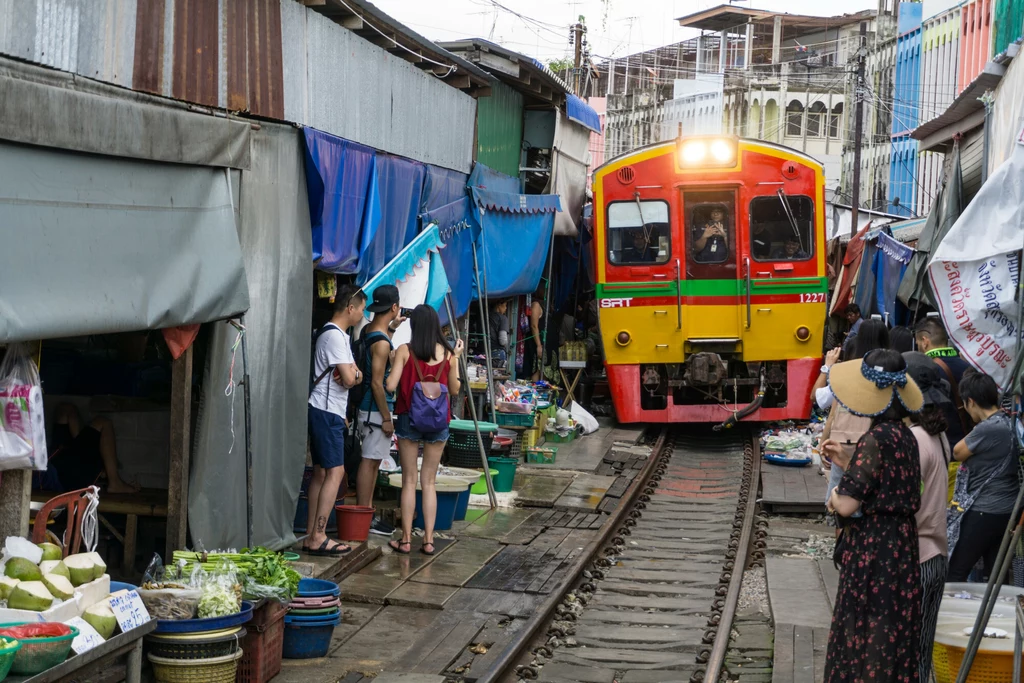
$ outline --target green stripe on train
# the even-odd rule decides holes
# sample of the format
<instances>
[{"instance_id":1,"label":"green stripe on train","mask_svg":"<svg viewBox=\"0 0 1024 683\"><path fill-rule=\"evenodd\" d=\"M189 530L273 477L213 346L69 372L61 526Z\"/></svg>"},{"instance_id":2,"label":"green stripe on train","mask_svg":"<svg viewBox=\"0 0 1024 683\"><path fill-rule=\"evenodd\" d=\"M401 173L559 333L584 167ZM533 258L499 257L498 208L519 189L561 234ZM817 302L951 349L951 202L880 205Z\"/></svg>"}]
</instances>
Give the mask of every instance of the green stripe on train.
<instances>
[{"instance_id":1,"label":"green stripe on train","mask_svg":"<svg viewBox=\"0 0 1024 683\"><path fill-rule=\"evenodd\" d=\"M669 296L677 296L677 281L660 281L599 284L596 286L597 298L613 298L628 297L639 298ZM752 295L772 295L827 292L827 278L815 278L793 278L791 282L784 279L752 279ZM684 280L680 282L682 296L711 297L733 297L745 294L745 283L741 280Z\"/></svg>"}]
</instances>

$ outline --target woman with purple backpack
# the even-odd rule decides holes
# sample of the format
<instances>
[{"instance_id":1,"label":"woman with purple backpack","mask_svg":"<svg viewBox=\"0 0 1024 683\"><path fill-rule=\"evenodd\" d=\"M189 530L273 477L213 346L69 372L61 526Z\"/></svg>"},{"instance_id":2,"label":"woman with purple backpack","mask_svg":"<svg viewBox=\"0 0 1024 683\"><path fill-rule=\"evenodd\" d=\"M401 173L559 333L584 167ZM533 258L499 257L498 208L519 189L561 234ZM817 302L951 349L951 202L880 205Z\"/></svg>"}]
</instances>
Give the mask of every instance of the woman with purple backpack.
<instances>
[{"instance_id":1,"label":"woman with purple backpack","mask_svg":"<svg viewBox=\"0 0 1024 683\"><path fill-rule=\"evenodd\" d=\"M396 417L395 432L398 438L400 461L402 472L401 512L402 536L400 541L391 540L389 544L396 553L405 554L411 553L411 537L417 486L417 461L420 443L423 443L423 459L419 475L424 523L424 534L421 552L427 555L434 555L433 533L437 507L435 484L436 475L449 433L450 411L450 396L459 394L461 382L458 360L464 350L461 339L453 348L443 334L437 312L429 305L419 305L410 313L411 341L396 350L386 388L390 392L397 392L394 413Z\"/></svg>"}]
</instances>

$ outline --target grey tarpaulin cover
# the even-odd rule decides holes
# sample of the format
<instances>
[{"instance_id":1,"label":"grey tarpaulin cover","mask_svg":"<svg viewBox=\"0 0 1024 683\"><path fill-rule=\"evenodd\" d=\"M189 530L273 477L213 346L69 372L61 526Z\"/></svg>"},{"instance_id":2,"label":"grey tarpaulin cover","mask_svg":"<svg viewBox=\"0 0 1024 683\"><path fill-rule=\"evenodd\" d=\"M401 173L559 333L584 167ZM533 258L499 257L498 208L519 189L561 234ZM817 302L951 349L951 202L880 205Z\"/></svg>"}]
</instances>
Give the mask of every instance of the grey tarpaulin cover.
<instances>
[{"instance_id":1,"label":"grey tarpaulin cover","mask_svg":"<svg viewBox=\"0 0 1024 683\"><path fill-rule=\"evenodd\" d=\"M246 278L234 225L231 195L225 170L84 154L0 142L0 342L6 342L163 328L215 320L245 312L249 305Z\"/></svg>"},{"instance_id":2,"label":"grey tarpaulin cover","mask_svg":"<svg viewBox=\"0 0 1024 683\"><path fill-rule=\"evenodd\" d=\"M254 475L254 542L278 549L293 543L292 525L305 463L306 445L306 405L308 386L313 277L310 265L311 235L300 133L287 126L265 123L252 135L251 168L241 174L239 233L253 305L245 316L251 386L251 432ZM224 396L232 358L231 346L237 332L227 322L214 323L197 424L190 483L189 520L193 541L208 549L246 545L245 445L243 388L236 388L232 423L232 398ZM240 348L235 359L234 380L240 380L243 372ZM234 428L234 444L232 448L231 424Z\"/></svg>"},{"instance_id":3,"label":"grey tarpaulin cover","mask_svg":"<svg viewBox=\"0 0 1024 683\"><path fill-rule=\"evenodd\" d=\"M579 233L575 223L580 217L585 198L589 152L590 130L581 125L569 120L561 110L557 110L556 129L553 146L553 167L551 179L547 193L560 195L561 210L555 216L554 235L575 236Z\"/></svg>"}]
</instances>

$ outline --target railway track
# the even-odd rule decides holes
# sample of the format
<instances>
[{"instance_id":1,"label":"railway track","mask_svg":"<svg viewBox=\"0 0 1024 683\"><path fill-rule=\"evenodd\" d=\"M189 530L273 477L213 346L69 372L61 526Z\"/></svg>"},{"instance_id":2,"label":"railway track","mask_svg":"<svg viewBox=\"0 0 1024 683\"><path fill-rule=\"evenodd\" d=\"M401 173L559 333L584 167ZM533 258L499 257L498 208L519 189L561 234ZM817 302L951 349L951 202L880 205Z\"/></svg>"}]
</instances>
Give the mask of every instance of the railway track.
<instances>
[{"instance_id":1,"label":"railway track","mask_svg":"<svg viewBox=\"0 0 1024 683\"><path fill-rule=\"evenodd\" d=\"M680 426L660 433L647 479L616 519L597 554L573 587L554 608L553 618L535 633L530 652L495 680L529 681L652 683L666 681L716 682L721 680L744 569L763 563L764 532L756 530L756 505L759 465L756 437L746 429L718 433Z\"/></svg>"}]
</instances>

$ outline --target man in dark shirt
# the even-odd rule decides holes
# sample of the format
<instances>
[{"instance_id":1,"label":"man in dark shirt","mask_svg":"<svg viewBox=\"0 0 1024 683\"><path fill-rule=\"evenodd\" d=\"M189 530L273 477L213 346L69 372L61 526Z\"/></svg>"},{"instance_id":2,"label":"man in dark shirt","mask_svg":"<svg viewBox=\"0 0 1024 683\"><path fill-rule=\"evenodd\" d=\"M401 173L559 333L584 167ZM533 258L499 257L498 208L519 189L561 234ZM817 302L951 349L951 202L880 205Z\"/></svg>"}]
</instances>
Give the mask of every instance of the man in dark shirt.
<instances>
[{"instance_id":1,"label":"man in dark shirt","mask_svg":"<svg viewBox=\"0 0 1024 683\"><path fill-rule=\"evenodd\" d=\"M802 249L800 240L796 235L790 234L786 238L782 247L777 248L772 258L776 260L804 260L809 258L808 254Z\"/></svg>"},{"instance_id":2,"label":"man in dark shirt","mask_svg":"<svg viewBox=\"0 0 1024 683\"><path fill-rule=\"evenodd\" d=\"M621 250L618 262L623 263L653 263L657 261L658 252L655 244L651 243L655 240L653 234L645 234L645 230L641 229L633 230L631 235L632 245L624 248Z\"/></svg>"},{"instance_id":3,"label":"man in dark shirt","mask_svg":"<svg viewBox=\"0 0 1024 683\"><path fill-rule=\"evenodd\" d=\"M727 223L726 214L723 208L718 205L711 208L709 220L694 232L693 241L694 258L699 263L722 263L728 259L729 248Z\"/></svg>"},{"instance_id":4,"label":"man in dark shirt","mask_svg":"<svg viewBox=\"0 0 1024 683\"><path fill-rule=\"evenodd\" d=\"M507 352L509 341L509 321L507 315L508 302L503 300L495 304L489 314L489 321L490 343L492 358L502 364L507 361Z\"/></svg>"}]
</instances>

